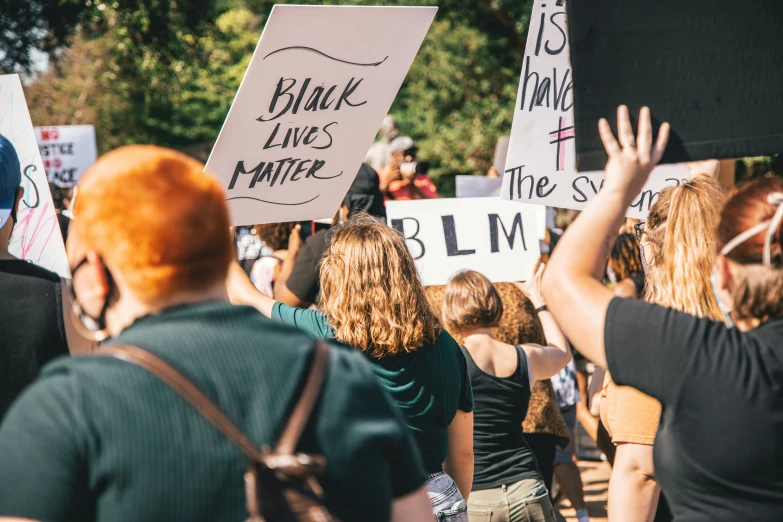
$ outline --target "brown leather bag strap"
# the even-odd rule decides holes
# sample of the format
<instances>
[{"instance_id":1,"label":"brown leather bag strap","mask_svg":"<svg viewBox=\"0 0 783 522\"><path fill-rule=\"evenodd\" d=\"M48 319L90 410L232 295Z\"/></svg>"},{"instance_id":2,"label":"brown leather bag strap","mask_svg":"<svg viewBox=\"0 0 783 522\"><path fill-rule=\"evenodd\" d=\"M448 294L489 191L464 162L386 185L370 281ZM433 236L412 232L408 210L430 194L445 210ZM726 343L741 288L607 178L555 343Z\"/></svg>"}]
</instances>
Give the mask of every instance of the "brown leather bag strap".
<instances>
[{"instance_id":1,"label":"brown leather bag strap","mask_svg":"<svg viewBox=\"0 0 783 522\"><path fill-rule=\"evenodd\" d=\"M195 385L169 364L158 357L138 347L129 345L111 345L99 349L94 355L109 356L136 364L155 375L191 404L193 408L252 460L258 460L262 455L262 450L250 439ZM328 343L316 342L314 347L313 362L304 389L280 440L277 449L281 454L292 454L320 393L326 373L329 352Z\"/></svg>"},{"instance_id":2,"label":"brown leather bag strap","mask_svg":"<svg viewBox=\"0 0 783 522\"><path fill-rule=\"evenodd\" d=\"M329 344L323 341L315 340L313 350L313 360L309 374L301 395L278 442L275 453L282 455L288 455L293 454L314 408L323 386L327 374L329 354Z\"/></svg>"}]
</instances>

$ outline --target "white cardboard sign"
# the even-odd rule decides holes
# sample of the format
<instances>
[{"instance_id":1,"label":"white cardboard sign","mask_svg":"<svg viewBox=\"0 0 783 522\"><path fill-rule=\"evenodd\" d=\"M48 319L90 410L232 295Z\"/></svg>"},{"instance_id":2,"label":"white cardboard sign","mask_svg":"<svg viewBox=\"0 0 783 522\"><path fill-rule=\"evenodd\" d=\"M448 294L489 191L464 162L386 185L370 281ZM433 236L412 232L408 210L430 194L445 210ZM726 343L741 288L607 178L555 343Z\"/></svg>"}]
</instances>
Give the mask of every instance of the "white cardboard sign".
<instances>
[{"instance_id":1,"label":"white cardboard sign","mask_svg":"<svg viewBox=\"0 0 783 522\"><path fill-rule=\"evenodd\" d=\"M18 74L0 76L0 133L12 143L19 157L22 173L22 186L24 190L24 197L17 214L18 221L15 226L9 244L10 253L18 258L30 261L39 266L55 272L64 277L71 277L65 253L65 249L34 130L24 96L22 85Z\"/></svg>"},{"instance_id":2,"label":"white cardboard sign","mask_svg":"<svg viewBox=\"0 0 783 522\"><path fill-rule=\"evenodd\" d=\"M460 270L469 269L479 271L494 282L520 281L527 276L540 253L537 230L535 206L503 201L495 198L457 198L404 201L388 201L387 206L387 219L389 224L403 233L408 247L416 262L423 284L428 286L446 284L451 276Z\"/></svg>"},{"instance_id":3,"label":"white cardboard sign","mask_svg":"<svg viewBox=\"0 0 783 522\"><path fill-rule=\"evenodd\" d=\"M603 172L577 172L575 165L575 135L573 109L573 86L564 2L548 0L533 5L522 69L501 193L503 199L516 200L555 207L573 209L583 209L601 187L604 176ZM645 217L660 191L667 186L674 186L690 178L690 169L684 164L660 165L652 173L641 194L634 200L626 215L638 218Z\"/></svg>"},{"instance_id":4,"label":"white cardboard sign","mask_svg":"<svg viewBox=\"0 0 783 522\"><path fill-rule=\"evenodd\" d=\"M65 126L35 127L37 141L49 182L60 187L72 187L76 185L84 172L92 166L97 160L97 150L94 125L73 125Z\"/></svg>"},{"instance_id":5,"label":"white cardboard sign","mask_svg":"<svg viewBox=\"0 0 783 522\"><path fill-rule=\"evenodd\" d=\"M483 176L463 175L456 175L456 198L481 197L499 197L502 184L502 178L492 178ZM542 206L535 206L537 225L537 232L540 240L545 239L546 233L546 216L547 208Z\"/></svg>"},{"instance_id":6,"label":"white cardboard sign","mask_svg":"<svg viewBox=\"0 0 783 522\"><path fill-rule=\"evenodd\" d=\"M435 7L384 7L275 5L205 168L222 180L234 225L330 218L334 215L352 182L376 134L396 95L437 11Z\"/></svg>"}]
</instances>

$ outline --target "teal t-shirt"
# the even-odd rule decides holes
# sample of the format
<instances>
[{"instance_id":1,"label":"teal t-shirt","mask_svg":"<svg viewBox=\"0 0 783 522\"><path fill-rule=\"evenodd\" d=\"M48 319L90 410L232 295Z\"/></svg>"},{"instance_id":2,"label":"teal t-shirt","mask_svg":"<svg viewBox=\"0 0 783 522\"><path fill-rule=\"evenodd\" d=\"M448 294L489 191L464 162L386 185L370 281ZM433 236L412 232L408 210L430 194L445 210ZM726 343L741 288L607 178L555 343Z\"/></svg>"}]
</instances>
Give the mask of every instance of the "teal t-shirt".
<instances>
[{"instance_id":1,"label":"teal t-shirt","mask_svg":"<svg viewBox=\"0 0 783 522\"><path fill-rule=\"evenodd\" d=\"M244 482L248 461L240 451L161 380L136 365L107 357L88 356L59 360L46 366L39 379L20 396L0 425L0 515L47 521L106 521L185 522L244 521L247 517ZM176 308L138 320L111 343L137 344L169 362L192 381L259 445L275 445L309 370L313 340L298 330L266 319L254 309L213 302ZM423 487L426 477L405 421L379 385L364 357L349 348L334 345L331 351L328 373L320 398L297 449L325 456L328 465L321 479L327 507L342 521L389 521L391 501Z\"/></svg>"},{"instance_id":2,"label":"teal t-shirt","mask_svg":"<svg viewBox=\"0 0 783 522\"><path fill-rule=\"evenodd\" d=\"M381 359L368 357L376 376L402 413L414 435L424 463L425 470L430 474L440 471L448 451L448 427L458 411L473 412L474 403L471 384L468 375L466 361L458 345L444 329L439 335L435 343L425 345L412 353L405 353ZM272 318L287 324L293 325L312 336L321 339L333 338L333 333L326 315L318 311L299 309L278 303L273 307Z\"/></svg>"}]
</instances>

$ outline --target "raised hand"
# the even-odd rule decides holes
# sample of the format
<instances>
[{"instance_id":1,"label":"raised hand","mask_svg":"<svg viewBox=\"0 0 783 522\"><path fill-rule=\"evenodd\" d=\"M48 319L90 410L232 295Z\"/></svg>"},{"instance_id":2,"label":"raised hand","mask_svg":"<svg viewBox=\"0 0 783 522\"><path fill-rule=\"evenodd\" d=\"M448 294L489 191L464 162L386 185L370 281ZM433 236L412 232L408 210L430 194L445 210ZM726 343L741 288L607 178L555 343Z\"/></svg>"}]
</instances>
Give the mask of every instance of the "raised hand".
<instances>
[{"instance_id":1,"label":"raised hand","mask_svg":"<svg viewBox=\"0 0 783 522\"><path fill-rule=\"evenodd\" d=\"M601 140L609 157L605 170L604 190L617 192L630 201L640 192L653 168L660 160L667 144L670 130L668 123L663 123L659 130L656 142L653 146L650 112L649 107L642 107L639 117L638 139L635 139L627 106L621 104L617 111L618 139L615 138L607 120L602 118L598 124Z\"/></svg>"},{"instance_id":2,"label":"raised hand","mask_svg":"<svg viewBox=\"0 0 783 522\"><path fill-rule=\"evenodd\" d=\"M537 308L546 304L541 292L541 283L545 265L541 260L540 255L531 271L530 275L526 279L526 281L515 284L533 304Z\"/></svg>"}]
</instances>

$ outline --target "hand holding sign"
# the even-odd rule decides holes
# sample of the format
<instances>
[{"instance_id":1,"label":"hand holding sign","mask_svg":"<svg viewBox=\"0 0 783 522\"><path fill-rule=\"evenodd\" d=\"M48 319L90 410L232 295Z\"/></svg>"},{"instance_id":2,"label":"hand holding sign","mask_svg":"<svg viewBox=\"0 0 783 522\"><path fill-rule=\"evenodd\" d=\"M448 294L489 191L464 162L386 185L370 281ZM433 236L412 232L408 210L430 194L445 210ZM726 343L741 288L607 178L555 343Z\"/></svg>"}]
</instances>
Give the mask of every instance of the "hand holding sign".
<instances>
[{"instance_id":1,"label":"hand holding sign","mask_svg":"<svg viewBox=\"0 0 783 522\"><path fill-rule=\"evenodd\" d=\"M616 192L629 200L641 191L655 165L661 159L667 143L669 134L669 126L666 122L661 125L655 144L653 147L652 128L649 108L643 107L639 114L638 144L635 140L628 110L624 104L617 108L618 141L614 136L607 120L602 118L598 124L600 137L609 157L605 170L605 183L604 190L611 192Z\"/></svg>"}]
</instances>

